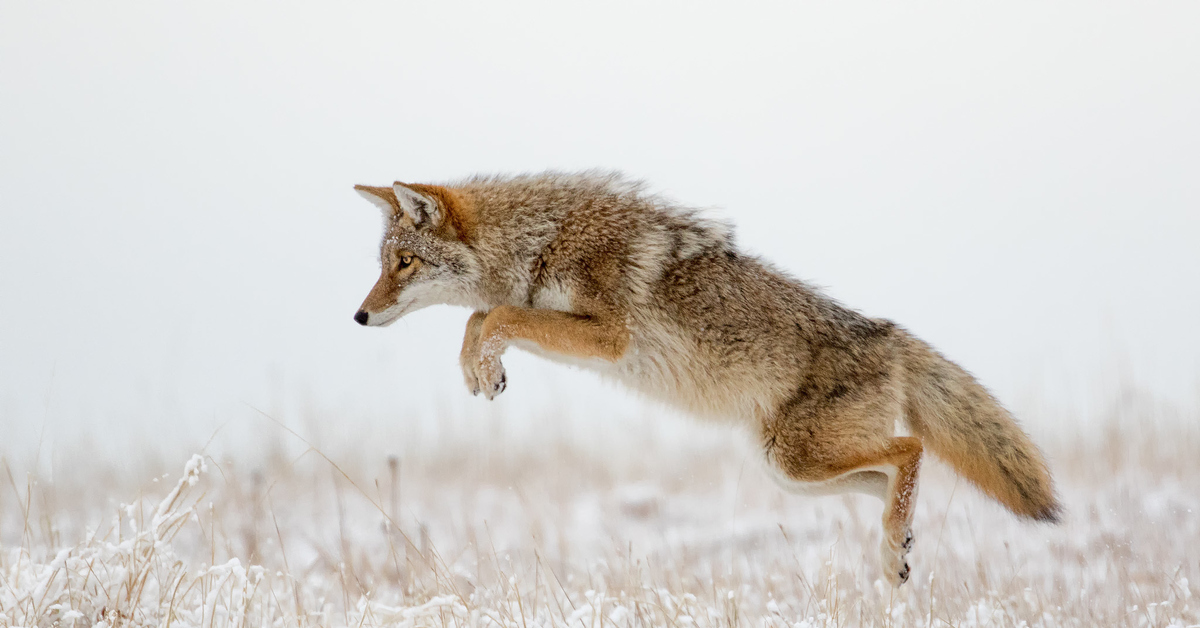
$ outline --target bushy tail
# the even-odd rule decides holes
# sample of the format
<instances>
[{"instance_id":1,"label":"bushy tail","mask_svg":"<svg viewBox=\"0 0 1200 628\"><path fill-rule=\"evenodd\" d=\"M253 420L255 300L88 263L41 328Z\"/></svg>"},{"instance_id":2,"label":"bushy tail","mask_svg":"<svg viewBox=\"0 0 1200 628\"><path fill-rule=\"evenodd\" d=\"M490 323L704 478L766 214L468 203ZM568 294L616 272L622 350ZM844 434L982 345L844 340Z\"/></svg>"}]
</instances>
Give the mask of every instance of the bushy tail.
<instances>
[{"instance_id":1,"label":"bushy tail","mask_svg":"<svg viewBox=\"0 0 1200 628\"><path fill-rule=\"evenodd\" d=\"M919 340L911 338L905 352L906 389L905 414L912 431L922 439L924 444L965 478L1017 515L1040 521L1058 522L1062 509L1055 496L1049 471L1041 453L1006 410L968 373Z\"/></svg>"}]
</instances>

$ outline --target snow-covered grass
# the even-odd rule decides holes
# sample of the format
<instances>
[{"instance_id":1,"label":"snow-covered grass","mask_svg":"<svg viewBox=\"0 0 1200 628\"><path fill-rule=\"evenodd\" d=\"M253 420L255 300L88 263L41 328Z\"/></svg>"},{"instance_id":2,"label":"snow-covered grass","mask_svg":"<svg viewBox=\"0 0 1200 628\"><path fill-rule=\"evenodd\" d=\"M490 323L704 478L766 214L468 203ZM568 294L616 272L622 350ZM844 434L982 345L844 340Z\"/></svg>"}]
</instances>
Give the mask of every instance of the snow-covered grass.
<instances>
[{"instance_id":1,"label":"snow-covered grass","mask_svg":"<svg viewBox=\"0 0 1200 628\"><path fill-rule=\"evenodd\" d=\"M523 432L496 418L480 418L478 428L391 443L400 455L389 457L376 438L352 433L319 452L281 426L272 427L293 444L264 446L259 454L206 454L173 462L169 473L105 471L98 463L72 465L74 474L59 470L54 482L5 466L0 518L0 626L493 626L614 626L1188 626L1200 624L1200 419L1194 414L1159 423L1128 409L1103 419L1103 429L1064 431L1045 441L1069 514L1062 527L1020 523L935 463L922 469L911 582L896 591L885 583L878 571L881 504L867 497L802 498L782 493L757 467L752 454L720 431L628 421L604 432L550 428L549 420Z\"/></svg>"}]
</instances>

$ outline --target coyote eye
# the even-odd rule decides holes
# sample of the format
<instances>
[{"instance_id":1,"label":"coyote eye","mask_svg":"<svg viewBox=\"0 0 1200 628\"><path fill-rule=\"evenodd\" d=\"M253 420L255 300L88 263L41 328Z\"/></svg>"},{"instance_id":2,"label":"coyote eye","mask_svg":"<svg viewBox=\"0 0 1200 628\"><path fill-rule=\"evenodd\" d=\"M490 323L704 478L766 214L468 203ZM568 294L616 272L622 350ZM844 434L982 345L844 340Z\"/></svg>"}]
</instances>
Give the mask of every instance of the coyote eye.
<instances>
[{"instance_id":1,"label":"coyote eye","mask_svg":"<svg viewBox=\"0 0 1200 628\"><path fill-rule=\"evenodd\" d=\"M402 269L406 268L412 264L413 260L413 256L409 255L401 255L399 263L398 268Z\"/></svg>"}]
</instances>

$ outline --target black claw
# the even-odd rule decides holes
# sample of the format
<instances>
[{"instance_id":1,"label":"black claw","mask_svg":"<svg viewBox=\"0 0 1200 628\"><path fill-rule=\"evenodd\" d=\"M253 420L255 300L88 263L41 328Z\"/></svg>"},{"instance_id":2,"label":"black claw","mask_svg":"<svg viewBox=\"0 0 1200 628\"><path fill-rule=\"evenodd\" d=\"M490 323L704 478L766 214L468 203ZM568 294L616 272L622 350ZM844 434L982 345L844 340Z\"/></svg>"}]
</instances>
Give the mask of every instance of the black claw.
<instances>
[{"instance_id":1,"label":"black claw","mask_svg":"<svg viewBox=\"0 0 1200 628\"><path fill-rule=\"evenodd\" d=\"M502 392L506 387L506 374L502 374L500 379L494 386L494 391L497 393Z\"/></svg>"},{"instance_id":2,"label":"black claw","mask_svg":"<svg viewBox=\"0 0 1200 628\"><path fill-rule=\"evenodd\" d=\"M898 575L901 583L907 582L910 574L910 567L906 562Z\"/></svg>"},{"instance_id":3,"label":"black claw","mask_svg":"<svg viewBox=\"0 0 1200 628\"><path fill-rule=\"evenodd\" d=\"M902 544L902 549L909 550L913 547L914 538L910 530L906 535L906 537Z\"/></svg>"}]
</instances>

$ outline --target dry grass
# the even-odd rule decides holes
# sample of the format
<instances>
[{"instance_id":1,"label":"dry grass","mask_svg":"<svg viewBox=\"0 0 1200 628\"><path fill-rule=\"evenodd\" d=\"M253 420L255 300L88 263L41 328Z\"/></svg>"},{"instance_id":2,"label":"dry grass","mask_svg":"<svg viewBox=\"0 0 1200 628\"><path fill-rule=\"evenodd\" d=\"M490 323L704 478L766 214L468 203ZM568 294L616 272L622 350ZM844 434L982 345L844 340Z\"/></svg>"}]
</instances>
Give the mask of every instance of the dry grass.
<instances>
[{"instance_id":1,"label":"dry grass","mask_svg":"<svg viewBox=\"0 0 1200 628\"><path fill-rule=\"evenodd\" d=\"M575 626L583 628L610 626L1190 626L1200 620L1200 455L1198 416L1159 419L1167 412L1117 404L1098 431L1059 434L1048 448L1070 516L1062 527L1050 528L1018 522L935 464L923 470L911 581L897 592L880 580L877 561L881 504L866 497L803 498L785 495L765 478L747 451L719 431L628 421L600 428L576 421L559 430L537 420L522 428L491 418L470 427L407 434L391 459L375 438L345 438L316 452L279 427L271 427L296 445L262 447L259 454L196 457L182 476L132 478L98 468L44 482L6 466L0 509L0 626L143 625L166 626Z\"/></svg>"}]
</instances>

